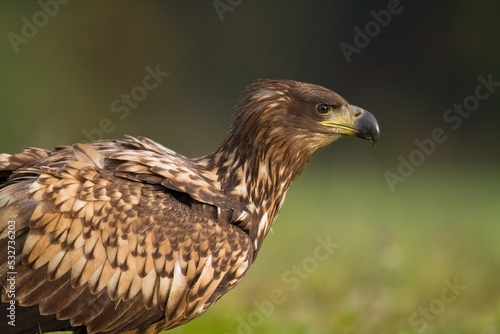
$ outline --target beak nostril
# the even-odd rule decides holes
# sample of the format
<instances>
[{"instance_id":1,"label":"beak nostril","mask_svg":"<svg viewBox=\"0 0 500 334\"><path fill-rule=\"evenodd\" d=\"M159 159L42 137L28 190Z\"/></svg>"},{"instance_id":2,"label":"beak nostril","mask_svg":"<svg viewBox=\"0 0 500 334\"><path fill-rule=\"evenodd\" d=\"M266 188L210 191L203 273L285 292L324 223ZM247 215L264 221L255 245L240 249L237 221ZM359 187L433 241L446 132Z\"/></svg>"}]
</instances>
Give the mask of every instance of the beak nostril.
<instances>
[{"instance_id":1,"label":"beak nostril","mask_svg":"<svg viewBox=\"0 0 500 334\"><path fill-rule=\"evenodd\" d=\"M361 108L353 105L349 105L349 109L354 113L352 114L354 119L357 119L363 116L364 112L364 109Z\"/></svg>"}]
</instances>

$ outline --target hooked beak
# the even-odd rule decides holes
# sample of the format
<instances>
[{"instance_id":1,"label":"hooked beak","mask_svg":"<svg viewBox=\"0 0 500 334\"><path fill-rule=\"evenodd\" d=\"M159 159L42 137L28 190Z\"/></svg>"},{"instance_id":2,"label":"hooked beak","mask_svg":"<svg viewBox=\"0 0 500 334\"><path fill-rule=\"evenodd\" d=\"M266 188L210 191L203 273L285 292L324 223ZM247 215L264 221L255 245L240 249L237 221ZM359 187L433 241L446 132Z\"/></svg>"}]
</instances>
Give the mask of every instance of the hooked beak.
<instances>
[{"instance_id":1,"label":"hooked beak","mask_svg":"<svg viewBox=\"0 0 500 334\"><path fill-rule=\"evenodd\" d=\"M324 121L319 123L322 125L328 127L336 128L338 134L354 136L371 141L374 147L380 136L379 124L374 116L369 112L363 109L353 105L349 105L346 109L347 112L343 112L339 118L331 121Z\"/></svg>"}]
</instances>

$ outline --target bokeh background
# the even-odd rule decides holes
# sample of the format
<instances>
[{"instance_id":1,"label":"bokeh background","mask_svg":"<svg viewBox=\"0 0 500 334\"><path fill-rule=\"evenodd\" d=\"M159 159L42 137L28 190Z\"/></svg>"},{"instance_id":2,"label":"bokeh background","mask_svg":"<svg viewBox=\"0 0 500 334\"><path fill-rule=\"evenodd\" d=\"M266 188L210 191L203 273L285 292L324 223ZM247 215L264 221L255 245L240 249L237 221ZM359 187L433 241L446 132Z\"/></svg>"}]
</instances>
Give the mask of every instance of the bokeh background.
<instances>
[{"instance_id":1,"label":"bokeh background","mask_svg":"<svg viewBox=\"0 0 500 334\"><path fill-rule=\"evenodd\" d=\"M103 138L122 138L125 134L148 137L192 158L215 150L227 133L239 95L248 83L260 78L285 78L320 84L338 92L350 102L373 112L381 125L381 138L375 150L366 142L350 138L338 141L318 154L291 189L286 202L252 269L242 283L199 319L171 333L500 333L500 178L499 135L500 86L493 86L489 97L479 102L455 130L442 116L454 105L473 100L481 76L500 83L500 3L496 1L379 1L184 1L123 1L89 2L73 1L48 8L45 2L8 0L0 4L0 151L14 153L26 146L50 147L97 139L102 131ZM112 111L111 104L141 84L149 66L170 74L126 115ZM356 27L364 31L368 23L372 36L348 62L340 47L342 42L355 46ZM436 144L432 154L422 155L414 140L428 140L435 128L443 129L447 141ZM386 172L397 174L402 160L412 157L418 164L390 187ZM339 245L324 261L313 257L320 238L331 240ZM399 11L376 32L374 15L394 4ZM278 304L270 298L277 289L284 294ZM25 27L27 22L38 23L35 30ZM99 128L105 118L105 133Z\"/></svg>"}]
</instances>

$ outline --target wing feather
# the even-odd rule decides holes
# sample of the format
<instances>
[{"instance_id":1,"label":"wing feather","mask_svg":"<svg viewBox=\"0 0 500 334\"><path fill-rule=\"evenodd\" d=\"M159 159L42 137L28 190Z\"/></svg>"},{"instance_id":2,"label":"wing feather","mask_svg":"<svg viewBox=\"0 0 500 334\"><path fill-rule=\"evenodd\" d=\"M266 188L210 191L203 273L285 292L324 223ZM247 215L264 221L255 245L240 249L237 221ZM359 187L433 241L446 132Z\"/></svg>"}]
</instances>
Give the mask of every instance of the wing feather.
<instances>
[{"instance_id":1,"label":"wing feather","mask_svg":"<svg viewBox=\"0 0 500 334\"><path fill-rule=\"evenodd\" d=\"M48 268L48 272L50 279L58 279L72 269L75 264L81 259L82 255L80 249L71 249L69 250L63 250L52 259L49 263ZM59 259L62 255L62 258L59 262Z\"/></svg>"},{"instance_id":2,"label":"wing feather","mask_svg":"<svg viewBox=\"0 0 500 334\"><path fill-rule=\"evenodd\" d=\"M241 210L238 203L231 203L218 188L215 176L201 169L194 163L148 140L132 139L133 143L122 145L150 147L150 151L113 151L111 144L76 145L55 150L61 155L60 160L48 154L39 153L44 166L37 166L33 161L26 172L38 175L29 182L22 181L8 185L0 190L0 214L20 217L18 205L29 209L27 217L18 227L26 236L18 268L18 284L17 297L21 306L39 305L41 314L56 314L59 320L70 320L73 326L85 324L89 332L101 331L109 333L137 328L142 333L157 333L162 330L175 327L200 315L224 293L235 285L247 270L253 254L251 242L245 233L232 225L220 223L211 216L203 216L178 199L171 189L182 192L187 191L187 196L201 202L196 205L224 206L224 210ZM6 237L3 217L0 226L2 238ZM6 276L5 268L1 266L0 279ZM24 196L16 195L24 191Z\"/></svg>"}]
</instances>

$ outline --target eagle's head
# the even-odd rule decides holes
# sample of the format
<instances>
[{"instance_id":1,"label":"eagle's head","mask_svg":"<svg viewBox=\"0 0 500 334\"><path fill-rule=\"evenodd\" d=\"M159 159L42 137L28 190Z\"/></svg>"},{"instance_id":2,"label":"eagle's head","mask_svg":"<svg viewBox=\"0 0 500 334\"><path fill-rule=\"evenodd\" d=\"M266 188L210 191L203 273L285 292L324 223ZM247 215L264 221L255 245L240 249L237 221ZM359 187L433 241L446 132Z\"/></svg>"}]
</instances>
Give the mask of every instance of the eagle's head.
<instances>
[{"instance_id":1,"label":"eagle's head","mask_svg":"<svg viewBox=\"0 0 500 334\"><path fill-rule=\"evenodd\" d=\"M233 138L239 143L252 144L247 146L251 151L267 155L279 152L309 157L319 149L329 144L342 136L354 136L369 140L375 145L379 137L379 125L375 118L370 112L350 104L338 94L321 86L289 80L261 80L250 85L246 90L238 108L239 113L234 123L231 135L228 139Z\"/></svg>"}]
</instances>

